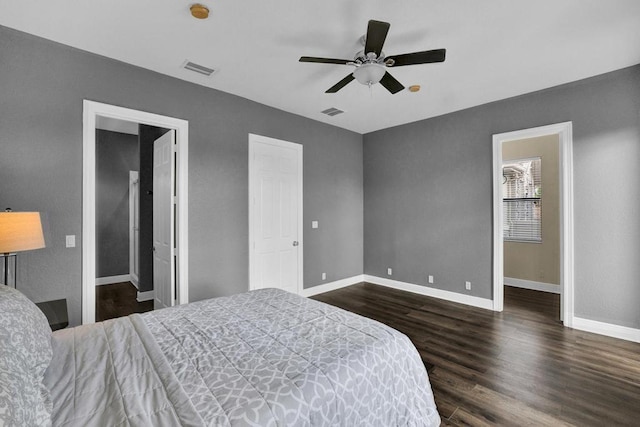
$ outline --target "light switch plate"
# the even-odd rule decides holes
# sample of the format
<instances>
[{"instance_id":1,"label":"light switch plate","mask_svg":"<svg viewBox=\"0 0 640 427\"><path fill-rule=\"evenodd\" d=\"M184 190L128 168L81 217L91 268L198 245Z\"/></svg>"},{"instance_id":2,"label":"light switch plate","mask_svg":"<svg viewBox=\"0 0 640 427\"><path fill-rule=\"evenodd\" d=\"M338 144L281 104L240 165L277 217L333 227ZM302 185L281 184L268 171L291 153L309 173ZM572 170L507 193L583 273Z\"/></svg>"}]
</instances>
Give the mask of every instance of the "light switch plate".
<instances>
[{"instance_id":1,"label":"light switch plate","mask_svg":"<svg viewBox=\"0 0 640 427\"><path fill-rule=\"evenodd\" d=\"M72 248L76 246L75 239L75 235L66 235L66 247L68 248Z\"/></svg>"},{"instance_id":2,"label":"light switch plate","mask_svg":"<svg viewBox=\"0 0 640 427\"><path fill-rule=\"evenodd\" d=\"M318 222L319 221L312 221L312 229L317 229L319 225Z\"/></svg>"}]
</instances>

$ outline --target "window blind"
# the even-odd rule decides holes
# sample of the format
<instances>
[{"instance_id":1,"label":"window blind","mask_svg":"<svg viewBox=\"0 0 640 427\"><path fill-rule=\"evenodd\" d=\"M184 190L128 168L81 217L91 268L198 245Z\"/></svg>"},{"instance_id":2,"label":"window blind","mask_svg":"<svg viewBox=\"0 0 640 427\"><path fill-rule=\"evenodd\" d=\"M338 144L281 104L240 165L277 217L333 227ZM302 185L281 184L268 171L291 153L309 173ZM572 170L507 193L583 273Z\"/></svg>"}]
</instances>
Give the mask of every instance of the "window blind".
<instances>
[{"instance_id":1,"label":"window blind","mask_svg":"<svg viewBox=\"0 0 640 427\"><path fill-rule=\"evenodd\" d=\"M513 160L503 162L503 208L504 222L503 237L505 241L542 242L541 226L542 212L541 157L536 158Z\"/></svg>"}]
</instances>

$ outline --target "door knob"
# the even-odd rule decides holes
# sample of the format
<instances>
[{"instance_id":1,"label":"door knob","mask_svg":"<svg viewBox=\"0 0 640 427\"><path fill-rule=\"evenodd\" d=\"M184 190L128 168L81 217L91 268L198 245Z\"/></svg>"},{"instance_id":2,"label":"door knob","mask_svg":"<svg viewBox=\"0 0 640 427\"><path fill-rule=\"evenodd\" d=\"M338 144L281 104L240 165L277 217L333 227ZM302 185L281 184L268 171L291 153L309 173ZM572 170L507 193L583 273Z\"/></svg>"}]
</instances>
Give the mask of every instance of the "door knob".
<instances>
[{"instance_id":1,"label":"door knob","mask_svg":"<svg viewBox=\"0 0 640 427\"><path fill-rule=\"evenodd\" d=\"M299 242L297 241L293 241L293 246L298 246L299 244Z\"/></svg>"}]
</instances>

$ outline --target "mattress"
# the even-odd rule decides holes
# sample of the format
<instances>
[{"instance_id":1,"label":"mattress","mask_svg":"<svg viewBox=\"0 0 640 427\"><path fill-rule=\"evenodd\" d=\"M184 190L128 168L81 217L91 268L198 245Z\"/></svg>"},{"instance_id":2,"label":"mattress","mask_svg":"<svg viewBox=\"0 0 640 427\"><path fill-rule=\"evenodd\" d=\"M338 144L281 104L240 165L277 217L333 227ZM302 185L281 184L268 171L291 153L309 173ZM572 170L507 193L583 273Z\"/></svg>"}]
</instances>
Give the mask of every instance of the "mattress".
<instances>
[{"instance_id":1,"label":"mattress","mask_svg":"<svg viewBox=\"0 0 640 427\"><path fill-rule=\"evenodd\" d=\"M438 426L440 421L425 368L415 348L406 336L385 325L329 305L275 289L266 289L233 296L213 299L55 332L52 339L53 359L45 375L45 382L51 393L54 411L52 417L54 426L418 426Z\"/></svg>"}]
</instances>

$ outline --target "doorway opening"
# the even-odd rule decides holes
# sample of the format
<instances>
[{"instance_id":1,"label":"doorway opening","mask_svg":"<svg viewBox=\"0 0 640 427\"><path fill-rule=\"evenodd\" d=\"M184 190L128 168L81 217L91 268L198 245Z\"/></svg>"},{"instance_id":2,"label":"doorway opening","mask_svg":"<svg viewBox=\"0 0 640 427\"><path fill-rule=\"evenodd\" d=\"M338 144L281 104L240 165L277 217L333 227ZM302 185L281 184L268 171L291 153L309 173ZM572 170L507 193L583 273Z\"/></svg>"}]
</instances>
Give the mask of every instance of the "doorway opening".
<instances>
[{"instance_id":1,"label":"doorway opening","mask_svg":"<svg viewBox=\"0 0 640 427\"><path fill-rule=\"evenodd\" d=\"M506 141L502 144L503 163L502 167L503 185L503 217L505 310L518 307L541 321L560 321L560 271L559 176L559 149L558 134L525 139Z\"/></svg>"},{"instance_id":2,"label":"doorway opening","mask_svg":"<svg viewBox=\"0 0 640 427\"><path fill-rule=\"evenodd\" d=\"M153 299L155 294L163 295L163 306L188 303L188 121L85 100L83 104L83 200L82 323L93 323L96 319L96 285L126 277L126 283L131 289L123 291L135 294L138 302ZM162 214L164 227L157 227L157 214L153 214L153 205L144 212L143 198L137 212L132 204L120 213L126 217L126 235L121 243L126 246L124 260L127 265L118 267L129 273L122 276L116 275L106 280L97 279L97 255L104 250L98 243L99 232L97 219L112 208L111 204L100 203L96 196L97 151L99 147L96 130L105 122L128 123L138 128L139 148L144 147L144 152L139 153L140 158L150 159L147 175L154 173L154 141L164 134L172 135L166 162L170 167L166 190L159 192L165 196L160 198L168 206L158 210ZM166 260L170 268L161 272L167 276L166 287L172 288L159 292L135 289L134 283L139 282L142 266L138 254L130 251L131 246L140 245L141 236L134 220L137 215L147 229L163 229ZM124 179L128 182L127 202L132 200L131 190L150 195L146 204L155 202L151 188L147 189L135 177L137 171L131 168ZM116 253L106 248L106 259L112 259ZM155 262L151 274L156 275ZM155 242L150 240L149 245L155 247ZM140 161L140 169L147 166ZM157 234L152 231L152 240ZM121 288L124 281L119 281Z\"/></svg>"},{"instance_id":3,"label":"doorway opening","mask_svg":"<svg viewBox=\"0 0 640 427\"><path fill-rule=\"evenodd\" d=\"M493 310L504 311L505 284L511 285L507 292L510 299L516 304L550 304L549 310L555 310L554 303L559 309L559 316L566 326L571 327L573 322L573 205L572 126L570 122L493 135ZM547 150L547 159L553 150L557 150L558 158L547 162L548 172L552 172L555 161L558 166L556 191L548 180L546 189L540 178L540 168L545 169L534 151ZM549 216L541 215L543 205L548 205ZM558 214L557 218L552 215L554 208ZM557 232L554 237L554 221ZM552 295L536 293L542 291ZM543 235L545 224L547 229Z\"/></svg>"},{"instance_id":4,"label":"doorway opening","mask_svg":"<svg viewBox=\"0 0 640 427\"><path fill-rule=\"evenodd\" d=\"M152 261L150 252L140 248L139 209L140 198L153 196L141 196L139 190L139 177L141 169L145 168L144 178L148 180L147 164L153 161L148 154L141 156L149 151L141 149L143 135L137 123L98 116L96 124L96 185L95 189L96 205L96 321L101 321L136 313L153 310L153 301L147 300L146 296L153 293L153 279L144 274L140 282L139 265L148 266ZM141 224L145 227L152 227L151 222L144 219L152 217L153 211L146 211ZM143 254L141 262L139 254Z\"/></svg>"}]
</instances>

